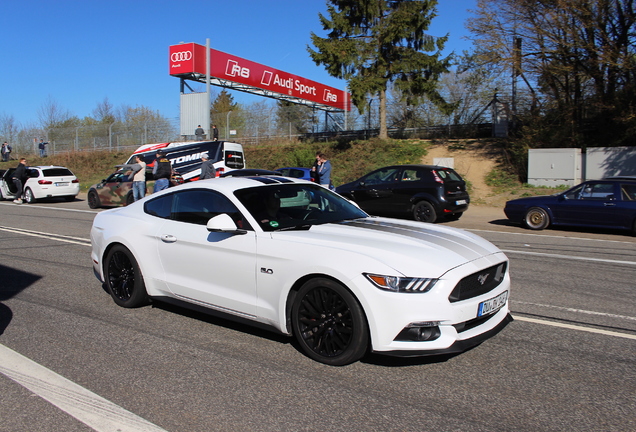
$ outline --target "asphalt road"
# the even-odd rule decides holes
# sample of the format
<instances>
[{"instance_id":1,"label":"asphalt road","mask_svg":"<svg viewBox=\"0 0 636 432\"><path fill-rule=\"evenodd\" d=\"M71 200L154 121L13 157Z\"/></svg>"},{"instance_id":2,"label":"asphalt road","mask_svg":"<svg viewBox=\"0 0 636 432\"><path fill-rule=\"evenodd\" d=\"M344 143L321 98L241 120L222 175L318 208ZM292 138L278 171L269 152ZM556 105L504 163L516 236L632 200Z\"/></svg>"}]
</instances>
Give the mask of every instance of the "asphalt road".
<instances>
[{"instance_id":1,"label":"asphalt road","mask_svg":"<svg viewBox=\"0 0 636 432\"><path fill-rule=\"evenodd\" d=\"M458 356L398 359L373 354L352 365L338 368L323 365L306 358L290 339L255 328L161 304L134 310L117 308L91 272L89 232L94 213L80 200L73 203L51 202L19 206L6 201L0 203L0 431L238 431L590 431L636 431L636 238L619 232L560 230L533 232L506 223L502 210L474 207L451 226L469 229L497 244L510 257L512 277L511 309L516 320L493 338Z\"/></svg>"}]
</instances>

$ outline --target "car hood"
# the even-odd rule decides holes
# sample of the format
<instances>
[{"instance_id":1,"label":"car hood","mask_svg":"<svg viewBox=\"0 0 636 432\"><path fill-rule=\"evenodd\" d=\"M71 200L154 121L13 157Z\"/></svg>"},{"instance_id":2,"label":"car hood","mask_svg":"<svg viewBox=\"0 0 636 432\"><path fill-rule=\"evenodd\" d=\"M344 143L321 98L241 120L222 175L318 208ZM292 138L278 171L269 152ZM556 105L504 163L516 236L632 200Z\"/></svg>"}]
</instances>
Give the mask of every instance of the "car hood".
<instances>
[{"instance_id":1,"label":"car hood","mask_svg":"<svg viewBox=\"0 0 636 432\"><path fill-rule=\"evenodd\" d=\"M440 276L448 270L489 255L501 254L500 262L504 257L498 248L486 240L467 231L431 224L385 218L365 218L351 221L312 226L309 231L285 231L270 233L275 238L306 243L312 252L323 256L331 254L340 257L339 251L347 251L369 261L378 262L391 267L404 275L419 275L424 271L435 276Z\"/></svg>"},{"instance_id":2,"label":"car hood","mask_svg":"<svg viewBox=\"0 0 636 432\"><path fill-rule=\"evenodd\" d=\"M541 203L546 204L557 202L559 198L559 195L547 195L543 196L539 196L529 197L520 198L508 201L505 205L529 205Z\"/></svg>"},{"instance_id":3,"label":"car hood","mask_svg":"<svg viewBox=\"0 0 636 432\"><path fill-rule=\"evenodd\" d=\"M354 181L349 183L343 184L335 188L335 191L338 193L347 192L351 190L357 185L358 181Z\"/></svg>"}]
</instances>

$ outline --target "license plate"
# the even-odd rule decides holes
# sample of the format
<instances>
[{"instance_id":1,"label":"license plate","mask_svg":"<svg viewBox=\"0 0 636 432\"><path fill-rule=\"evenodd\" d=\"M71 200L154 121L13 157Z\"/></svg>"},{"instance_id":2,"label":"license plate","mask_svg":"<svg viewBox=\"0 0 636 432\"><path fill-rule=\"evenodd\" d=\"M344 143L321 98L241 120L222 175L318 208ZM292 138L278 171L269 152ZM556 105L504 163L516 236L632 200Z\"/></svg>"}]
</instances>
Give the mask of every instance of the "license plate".
<instances>
[{"instance_id":1,"label":"license plate","mask_svg":"<svg viewBox=\"0 0 636 432\"><path fill-rule=\"evenodd\" d=\"M508 297L508 291L506 291L493 298L480 303L478 308L478 312L477 316L480 317L486 315L495 313L505 305Z\"/></svg>"},{"instance_id":2,"label":"license plate","mask_svg":"<svg viewBox=\"0 0 636 432\"><path fill-rule=\"evenodd\" d=\"M68 186L69 184L69 182L57 182L56 181L55 186Z\"/></svg>"},{"instance_id":3,"label":"license plate","mask_svg":"<svg viewBox=\"0 0 636 432\"><path fill-rule=\"evenodd\" d=\"M456 205L463 205L467 204L467 201L465 200L457 200L456 203Z\"/></svg>"}]
</instances>

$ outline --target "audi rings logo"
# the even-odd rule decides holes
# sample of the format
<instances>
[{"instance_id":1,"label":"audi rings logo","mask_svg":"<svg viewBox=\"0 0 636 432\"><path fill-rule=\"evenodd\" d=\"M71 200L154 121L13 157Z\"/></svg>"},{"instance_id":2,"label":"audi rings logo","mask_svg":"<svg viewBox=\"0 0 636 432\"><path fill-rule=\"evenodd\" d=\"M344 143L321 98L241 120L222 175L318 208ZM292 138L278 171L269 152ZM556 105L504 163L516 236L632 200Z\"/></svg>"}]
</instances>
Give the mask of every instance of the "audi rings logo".
<instances>
[{"instance_id":1,"label":"audi rings logo","mask_svg":"<svg viewBox=\"0 0 636 432\"><path fill-rule=\"evenodd\" d=\"M183 51L181 52L175 52L171 54L171 62L187 61L192 59L192 52L190 51Z\"/></svg>"}]
</instances>

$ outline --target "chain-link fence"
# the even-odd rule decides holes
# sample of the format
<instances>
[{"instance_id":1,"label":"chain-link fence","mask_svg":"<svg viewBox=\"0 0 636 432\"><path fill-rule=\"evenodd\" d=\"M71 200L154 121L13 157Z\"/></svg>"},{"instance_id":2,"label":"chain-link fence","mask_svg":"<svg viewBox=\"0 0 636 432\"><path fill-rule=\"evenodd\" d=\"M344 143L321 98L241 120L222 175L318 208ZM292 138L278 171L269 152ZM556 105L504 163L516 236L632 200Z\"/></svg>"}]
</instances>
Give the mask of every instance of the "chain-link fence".
<instances>
[{"instance_id":1,"label":"chain-link fence","mask_svg":"<svg viewBox=\"0 0 636 432\"><path fill-rule=\"evenodd\" d=\"M379 127L378 102L369 104L364 114L354 111L347 113L326 113L322 111L313 111L305 107L248 106L231 112L212 114L211 123L217 126L220 140L234 141L249 145L309 139L320 141L334 139L364 139L377 136ZM28 154L39 154L40 139L47 143L46 154L50 155L63 152L104 150L113 151L129 151L148 143L173 142L195 140L195 135L181 135L179 128L179 119L157 119L141 122L132 121L45 129L32 128L21 130L8 136L0 136L3 141L9 141L13 149L13 158ZM420 120L409 125L396 122L389 124L389 136L396 138L465 138L490 136L490 123L463 125L444 124L441 118L422 119L420 115ZM207 136L210 129L205 127Z\"/></svg>"}]
</instances>

